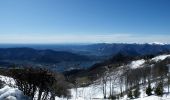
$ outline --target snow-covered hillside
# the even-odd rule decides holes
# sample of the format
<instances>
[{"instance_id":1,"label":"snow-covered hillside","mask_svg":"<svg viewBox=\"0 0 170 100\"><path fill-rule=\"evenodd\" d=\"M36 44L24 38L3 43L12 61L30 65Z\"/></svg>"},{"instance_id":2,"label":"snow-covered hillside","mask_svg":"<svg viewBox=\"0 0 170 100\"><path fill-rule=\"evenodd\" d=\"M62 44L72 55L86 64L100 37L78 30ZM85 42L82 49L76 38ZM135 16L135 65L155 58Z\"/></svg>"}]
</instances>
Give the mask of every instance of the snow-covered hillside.
<instances>
[{"instance_id":1,"label":"snow-covered hillside","mask_svg":"<svg viewBox=\"0 0 170 100\"><path fill-rule=\"evenodd\" d=\"M13 78L5 77L7 76L1 76L0 74L0 80L5 83L5 86L4 87L0 89L0 100L28 100L26 96L21 92L23 91L21 91L17 88L12 87L15 86L15 82Z\"/></svg>"},{"instance_id":2,"label":"snow-covered hillside","mask_svg":"<svg viewBox=\"0 0 170 100\"><path fill-rule=\"evenodd\" d=\"M170 53L169 55L162 55L152 58L152 60L156 62L159 61L166 59L168 57L170 57Z\"/></svg>"},{"instance_id":3,"label":"snow-covered hillside","mask_svg":"<svg viewBox=\"0 0 170 100\"><path fill-rule=\"evenodd\" d=\"M95 82L99 84L91 84L90 86L86 87L84 87L76 89L72 89L70 90L71 92L72 98L69 100L88 100L99 99L103 99L104 95L103 94L103 90L102 79L100 79ZM150 96L148 97L145 93L144 94L145 90L146 89L141 87L141 94L140 98L136 99L133 100L161 100L159 99L166 100L170 100L170 95L165 95L162 97L155 96L153 95L154 96ZM121 66L117 73L118 73L117 75L121 73L121 68L126 67L124 66L128 66L133 69L138 68L145 67L142 65L144 65L146 61L144 59L133 61L127 65ZM115 87L114 88L114 92L117 93L119 92L120 94L120 88L121 86L123 90L125 90L125 86L120 84L119 81L119 79L115 79L117 80L113 80L115 81L113 82ZM159 55L161 56L157 56L151 59L150 61L155 61L155 62L163 60L167 58L168 57L170 57L170 55ZM108 98L109 94L110 86L110 82L111 81L107 80L106 88L107 88L106 94L108 95L106 95ZM128 99L127 96L125 96L119 99L123 100L127 100ZM60 98L55 98L58 100L63 100ZM114 73L110 74L110 75L114 75L112 74ZM165 90L167 90L166 87ZM115 71L114 74L116 73ZM115 76L110 76L113 77Z\"/></svg>"},{"instance_id":4,"label":"snow-covered hillside","mask_svg":"<svg viewBox=\"0 0 170 100\"><path fill-rule=\"evenodd\" d=\"M133 61L128 65L133 69L138 68L140 67L144 67L142 66L145 62L145 60L143 59L139 60Z\"/></svg>"},{"instance_id":5,"label":"snow-covered hillside","mask_svg":"<svg viewBox=\"0 0 170 100\"><path fill-rule=\"evenodd\" d=\"M129 64L127 65L129 66L133 69L143 67L143 65L144 65L146 61L143 59L139 60L133 61ZM160 55L155 57L150 60L151 61L157 62L160 61L164 60L168 57L170 57L170 54L166 55Z\"/></svg>"},{"instance_id":6,"label":"snow-covered hillside","mask_svg":"<svg viewBox=\"0 0 170 100\"><path fill-rule=\"evenodd\" d=\"M123 84L121 84L120 75L122 74L125 67L129 66L129 68L134 69L144 67L145 62L147 62L143 59L138 60L134 61L126 65L121 66L115 71L111 73L106 73L104 77L95 81L94 83L86 87L82 87L70 89L71 94L71 98L68 100L92 100L96 99L100 100L103 99L104 96L103 91L103 81L105 77L106 79L106 97L109 97L111 84L113 86L115 87L112 87L114 94L117 94L121 92L119 91L125 91L125 85ZM16 88L10 86L14 86L15 85L15 81L11 78L2 76L0 76L0 80L1 80L6 83L6 86L4 88L0 89L0 100L24 100L25 98L25 97L21 91ZM161 100L159 99L166 100L170 100L170 95L165 95L162 97L155 96L153 95L148 97L145 93L146 88L144 88L141 84L140 88L140 92L141 92L140 98L133 100ZM151 59L151 61L153 61L157 62L165 59L168 57L170 57L170 55L161 55ZM128 100L127 95L123 96L125 97L120 98L120 100ZM58 100L66 100L68 99L56 97L55 99ZM164 90L167 91L167 87L165 87ZM110 80L111 78L111 82Z\"/></svg>"},{"instance_id":7,"label":"snow-covered hillside","mask_svg":"<svg viewBox=\"0 0 170 100\"><path fill-rule=\"evenodd\" d=\"M17 88L13 88L8 86L3 87L5 88L0 89L0 100L27 100L25 96L23 95L22 91L18 90Z\"/></svg>"}]
</instances>

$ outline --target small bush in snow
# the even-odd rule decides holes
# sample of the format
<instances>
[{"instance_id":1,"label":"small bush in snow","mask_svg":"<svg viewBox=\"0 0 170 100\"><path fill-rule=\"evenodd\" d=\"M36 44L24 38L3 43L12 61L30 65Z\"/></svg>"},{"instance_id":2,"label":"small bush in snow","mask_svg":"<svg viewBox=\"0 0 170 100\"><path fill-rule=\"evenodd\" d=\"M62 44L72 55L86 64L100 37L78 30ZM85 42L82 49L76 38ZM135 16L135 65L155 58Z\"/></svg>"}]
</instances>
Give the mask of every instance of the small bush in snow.
<instances>
[{"instance_id":1,"label":"small bush in snow","mask_svg":"<svg viewBox=\"0 0 170 100\"><path fill-rule=\"evenodd\" d=\"M137 98L140 96L140 92L139 89L140 91L139 86L135 89L134 93L134 97Z\"/></svg>"},{"instance_id":2,"label":"small bush in snow","mask_svg":"<svg viewBox=\"0 0 170 100\"><path fill-rule=\"evenodd\" d=\"M131 90L128 92L128 98L133 99L133 94Z\"/></svg>"},{"instance_id":3,"label":"small bush in snow","mask_svg":"<svg viewBox=\"0 0 170 100\"><path fill-rule=\"evenodd\" d=\"M115 100L116 100L116 96L111 95L111 97L110 95L108 99Z\"/></svg>"},{"instance_id":4,"label":"small bush in snow","mask_svg":"<svg viewBox=\"0 0 170 100\"><path fill-rule=\"evenodd\" d=\"M146 89L146 93L148 96L152 95L152 89L150 83L149 83L147 88Z\"/></svg>"},{"instance_id":5,"label":"small bush in snow","mask_svg":"<svg viewBox=\"0 0 170 100\"><path fill-rule=\"evenodd\" d=\"M0 80L0 89L4 87L4 82Z\"/></svg>"},{"instance_id":6,"label":"small bush in snow","mask_svg":"<svg viewBox=\"0 0 170 100\"><path fill-rule=\"evenodd\" d=\"M163 94L163 83L161 81L157 86L155 90L156 91L154 91L157 96L162 96Z\"/></svg>"}]
</instances>

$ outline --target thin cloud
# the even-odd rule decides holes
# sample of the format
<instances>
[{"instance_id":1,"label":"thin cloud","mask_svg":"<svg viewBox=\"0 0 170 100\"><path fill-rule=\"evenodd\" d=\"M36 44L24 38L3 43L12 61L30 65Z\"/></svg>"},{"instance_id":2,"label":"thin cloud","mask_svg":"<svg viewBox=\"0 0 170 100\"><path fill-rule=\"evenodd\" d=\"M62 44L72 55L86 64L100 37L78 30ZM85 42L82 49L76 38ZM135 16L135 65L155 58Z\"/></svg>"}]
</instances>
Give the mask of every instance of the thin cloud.
<instances>
[{"instance_id":1,"label":"thin cloud","mask_svg":"<svg viewBox=\"0 0 170 100\"><path fill-rule=\"evenodd\" d=\"M0 43L104 43L102 42L109 43L142 43L155 42L160 42L169 43L170 39L170 35L146 35L140 36L142 35L123 34L105 34L107 35L102 34L98 34L94 35L95 34L89 35L84 34L74 35L67 35L63 34L57 35L40 35L42 34L36 35L38 34L32 35L24 35L20 34L16 35L17 34L13 35L0 35Z\"/></svg>"}]
</instances>

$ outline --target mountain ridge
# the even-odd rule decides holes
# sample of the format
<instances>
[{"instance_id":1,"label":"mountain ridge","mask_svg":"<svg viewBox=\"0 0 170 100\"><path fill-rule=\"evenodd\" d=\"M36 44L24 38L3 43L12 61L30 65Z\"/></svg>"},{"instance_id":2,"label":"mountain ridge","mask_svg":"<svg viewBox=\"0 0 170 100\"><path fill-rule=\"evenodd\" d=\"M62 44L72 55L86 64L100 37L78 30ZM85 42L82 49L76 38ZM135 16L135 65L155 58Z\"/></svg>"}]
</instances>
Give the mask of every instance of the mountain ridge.
<instances>
[{"instance_id":1,"label":"mountain ridge","mask_svg":"<svg viewBox=\"0 0 170 100\"><path fill-rule=\"evenodd\" d=\"M1 62L3 60L10 60L29 61L40 63L58 63L64 61L68 61L66 62L73 61L86 61L91 60L87 57L82 55L75 54L70 52L62 51L57 51L46 49L48 50L38 50L30 48L0 48L0 58Z\"/></svg>"}]
</instances>

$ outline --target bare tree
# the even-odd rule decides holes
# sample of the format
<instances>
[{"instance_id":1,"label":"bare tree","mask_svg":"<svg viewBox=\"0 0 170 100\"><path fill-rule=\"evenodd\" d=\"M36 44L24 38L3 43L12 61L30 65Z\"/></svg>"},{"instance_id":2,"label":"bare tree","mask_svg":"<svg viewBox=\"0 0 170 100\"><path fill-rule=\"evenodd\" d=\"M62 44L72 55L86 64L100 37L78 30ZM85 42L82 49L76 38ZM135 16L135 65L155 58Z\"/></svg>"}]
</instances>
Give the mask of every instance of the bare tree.
<instances>
[{"instance_id":1,"label":"bare tree","mask_svg":"<svg viewBox=\"0 0 170 100\"><path fill-rule=\"evenodd\" d=\"M25 69L11 69L10 71L10 75L15 79L16 83L16 84L21 91L23 91L24 94L30 97L31 97L31 99L35 98L36 94L37 92L38 94L37 100L54 100L55 98L55 96L68 96L69 94L68 89L67 91L68 86L67 82L64 80L64 76L58 73L53 73L47 70L43 69L23 68Z\"/></svg>"}]
</instances>

